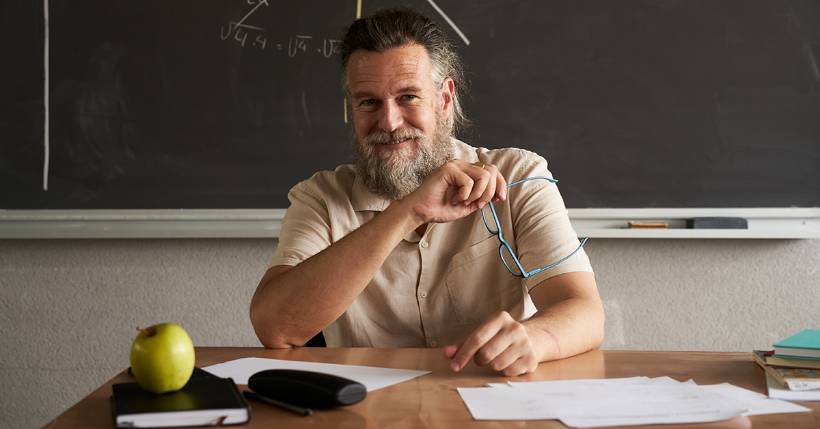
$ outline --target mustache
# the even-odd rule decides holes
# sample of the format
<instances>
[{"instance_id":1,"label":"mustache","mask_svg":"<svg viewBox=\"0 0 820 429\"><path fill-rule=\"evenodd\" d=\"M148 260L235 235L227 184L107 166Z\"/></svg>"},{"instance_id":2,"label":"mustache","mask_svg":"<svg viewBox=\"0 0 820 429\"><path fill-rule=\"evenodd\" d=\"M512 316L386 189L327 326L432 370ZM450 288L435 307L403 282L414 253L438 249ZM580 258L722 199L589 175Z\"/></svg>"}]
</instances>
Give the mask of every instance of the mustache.
<instances>
[{"instance_id":1,"label":"mustache","mask_svg":"<svg viewBox=\"0 0 820 429\"><path fill-rule=\"evenodd\" d=\"M363 139L365 143L369 145L382 144L396 144L408 139L420 139L425 137L425 135L421 130L411 127L403 127L390 132L382 130L375 130L369 134Z\"/></svg>"}]
</instances>

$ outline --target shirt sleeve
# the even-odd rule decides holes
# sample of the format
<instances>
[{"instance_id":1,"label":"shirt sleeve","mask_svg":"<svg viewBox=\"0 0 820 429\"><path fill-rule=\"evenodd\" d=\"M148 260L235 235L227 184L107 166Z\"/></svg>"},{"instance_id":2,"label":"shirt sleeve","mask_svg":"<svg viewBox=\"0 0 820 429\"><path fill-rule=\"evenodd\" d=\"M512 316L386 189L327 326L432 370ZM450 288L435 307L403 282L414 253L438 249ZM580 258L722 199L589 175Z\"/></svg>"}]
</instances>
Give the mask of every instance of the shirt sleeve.
<instances>
[{"instance_id":1,"label":"shirt sleeve","mask_svg":"<svg viewBox=\"0 0 820 429\"><path fill-rule=\"evenodd\" d=\"M569 272L592 272L592 268L588 257L583 248L579 249L580 241L572 226L557 184L538 179L525 182L511 188L508 194L510 201L516 245L516 251L524 268L529 271L548 265L575 252L572 256L554 267L523 280L528 291L546 279ZM518 165L524 165L511 180L537 176L553 177L547 166L547 160L530 152L524 162Z\"/></svg>"},{"instance_id":2,"label":"shirt sleeve","mask_svg":"<svg viewBox=\"0 0 820 429\"><path fill-rule=\"evenodd\" d=\"M331 243L331 237L329 215L327 204L319 195L319 193L312 190L308 182L302 182L293 187L288 194L290 205L282 221L278 244L269 266L284 265L294 266L327 248Z\"/></svg>"}]
</instances>

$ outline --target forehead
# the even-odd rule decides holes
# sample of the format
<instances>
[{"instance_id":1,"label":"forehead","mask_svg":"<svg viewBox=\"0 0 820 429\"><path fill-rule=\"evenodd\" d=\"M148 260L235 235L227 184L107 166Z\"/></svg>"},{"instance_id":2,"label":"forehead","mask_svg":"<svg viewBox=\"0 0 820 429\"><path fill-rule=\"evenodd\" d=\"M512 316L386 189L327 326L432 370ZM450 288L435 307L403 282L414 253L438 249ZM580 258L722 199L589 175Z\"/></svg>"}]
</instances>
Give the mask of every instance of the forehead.
<instances>
[{"instance_id":1,"label":"forehead","mask_svg":"<svg viewBox=\"0 0 820 429\"><path fill-rule=\"evenodd\" d=\"M402 85L411 83L422 84L432 80L431 75L432 65L428 54L422 46L414 44L390 49L383 52L375 52L363 50L357 50L349 58L347 73L348 84L351 89L374 86L385 86Z\"/></svg>"}]
</instances>

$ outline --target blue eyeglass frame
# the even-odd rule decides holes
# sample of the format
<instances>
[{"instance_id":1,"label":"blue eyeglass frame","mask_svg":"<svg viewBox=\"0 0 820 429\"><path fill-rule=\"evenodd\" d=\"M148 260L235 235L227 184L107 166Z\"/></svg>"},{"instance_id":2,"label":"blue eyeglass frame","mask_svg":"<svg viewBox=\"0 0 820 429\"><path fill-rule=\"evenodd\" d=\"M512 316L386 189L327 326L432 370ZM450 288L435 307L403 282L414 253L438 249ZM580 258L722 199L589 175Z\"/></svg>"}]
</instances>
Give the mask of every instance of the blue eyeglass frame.
<instances>
[{"instance_id":1,"label":"blue eyeglass frame","mask_svg":"<svg viewBox=\"0 0 820 429\"><path fill-rule=\"evenodd\" d=\"M499 256L506 269L514 276L523 278L527 278L554 267L565 261L579 251L588 242L588 237L582 238L578 247L567 255L547 265L529 271L525 270L516 254L503 236L501 224L496 211L492 202L489 202L485 208L481 210L482 219L487 229L491 234L496 235L499 241ZM546 180L552 183L558 183L558 180L550 177L542 176L533 176L512 182L507 185L508 189L512 187L531 180ZM488 206L491 212L496 228L494 232L488 223L484 211ZM509 265L503 255L504 248L512 258L518 272L514 271Z\"/></svg>"}]
</instances>

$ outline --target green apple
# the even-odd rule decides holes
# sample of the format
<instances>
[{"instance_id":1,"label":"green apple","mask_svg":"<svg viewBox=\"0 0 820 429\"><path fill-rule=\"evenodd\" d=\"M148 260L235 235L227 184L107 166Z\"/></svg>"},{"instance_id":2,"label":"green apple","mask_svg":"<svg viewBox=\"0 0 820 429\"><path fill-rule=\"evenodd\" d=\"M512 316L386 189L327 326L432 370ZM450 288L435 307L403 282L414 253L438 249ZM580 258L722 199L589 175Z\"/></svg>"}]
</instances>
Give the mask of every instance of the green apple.
<instances>
[{"instance_id":1,"label":"green apple","mask_svg":"<svg viewBox=\"0 0 820 429\"><path fill-rule=\"evenodd\" d=\"M140 330L131 347L130 360L132 372L138 383L145 390L159 394L178 390L185 386L192 374L195 363L195 355L193 343L187 332L179 325L172 323L161 323Z\"/></svg>"}]
</instances>

